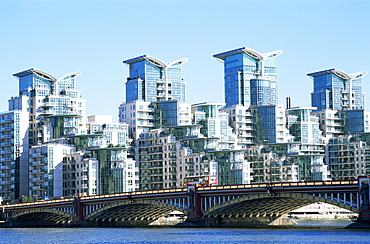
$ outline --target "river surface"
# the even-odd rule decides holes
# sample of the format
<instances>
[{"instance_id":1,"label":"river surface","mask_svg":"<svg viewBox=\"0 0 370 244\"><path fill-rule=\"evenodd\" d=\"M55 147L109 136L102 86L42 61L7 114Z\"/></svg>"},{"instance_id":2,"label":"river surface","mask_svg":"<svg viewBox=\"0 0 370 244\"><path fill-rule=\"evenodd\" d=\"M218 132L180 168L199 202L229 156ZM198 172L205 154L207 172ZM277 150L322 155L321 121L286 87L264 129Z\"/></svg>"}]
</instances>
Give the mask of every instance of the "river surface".
<instances>
[{"instance_id":1,"label":"river surface","mask_svg":"<svg viewBox=\"0 0 370 244\"><path fill-rule=\"evenodd\" d=\"M301 220L304 222L298 221L299 228L292 228L284 229L276 228L254 229L243 229L199 228L135 228L0 228L0 244L26 243L29 244L73 243L110 244L135 243L157 243L161 244L172 243L213 243L275 243L280 244L297 243L341 243L345 244L356 243L370 243L370 230L356 230L342 229L341 226L345 226L351 222L333 221L320 222L319 227L317 221L309 220ZM300 226L308 226L308 228L303 228ZM313 230L311 226L315 226Z\"/></svg>"}]
</instances>

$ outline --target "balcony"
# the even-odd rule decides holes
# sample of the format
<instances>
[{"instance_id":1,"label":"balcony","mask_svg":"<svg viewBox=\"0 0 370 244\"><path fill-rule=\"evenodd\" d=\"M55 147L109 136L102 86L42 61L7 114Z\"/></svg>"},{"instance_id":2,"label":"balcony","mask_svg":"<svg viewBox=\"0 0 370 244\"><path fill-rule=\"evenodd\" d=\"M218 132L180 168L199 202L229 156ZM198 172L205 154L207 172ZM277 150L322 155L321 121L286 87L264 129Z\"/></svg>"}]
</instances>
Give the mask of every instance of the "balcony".
<instances>
[{"instance_id":1,"label":"balcony","mask_svg":"<svg viewBox=\"0 0 370 244\"><path fill-rule=\"evenodd\" d=\"M0 139L9 139L14 138L14 133L7 133L2 135L1 134Z\"/></svg>"},{"instance_id":2,"label":"balcony","mask_svg":"<svg viewBox=\"0 0 370 244\"><path fill-rule=\"evenodd\" d=\"M1 172L0 177L5 178L9 178L14 176L14 174L6 173L2 173Z\"/></svg>"},{"instance_id":3,"label":"balcony","mask_svg":"<svg viewBox=\"0 0 370 244\"><path fill-rule=\"evenodd\" d=\"M165 78L163 78L159 80L154 81L158 84L164 84L165 82Z\"/></svg>"},{"instance_id":4,"label":"balcony","mask_svg":"<svg viewBox=\"0 0 370 244\"><path fill-rule=\"evenodd\" d=\"M54 103L48 102L44 102L39 106L42 107L53 107L57 105Z\"/></svg>"},{"instance_id":5,"label":"balcony","mask_svg":"<svg viewBox=\"0 0 370 244\"><path fill-rule=\"evenodd\" d=\"M150 166L152 166L152 168L162 168L163 166L163 164L161 163L154 163Z\"/></svg>"},{"instance_id":6,"label":"balcony","mask_svg":"<svg viewBox=\"0 0 370 244\"><path fill-rule=\"evenodd\" d=\"M157 93L156 97L159 98L163 98L167 95L164 93Z\"/></svg>"},{"instance_id":7,"label":"balcony","mask_svg":"<svg viewBox=\"0 0 370 244\"><path fill-rule=\"evenodd\" d=\"M0 125L3 124L9 123L13 123L14 121L13 117L12 119L6 119L0 120Z\"/></svg>"},{"instance_id":8,"label":"balcony","mask_svg":"<svg viewBox=\"0 0 370 244\"><path fill-rule=\"evenodd\" d=\"M54 115L57 113L53 110L49 109L45 109L40 112L40 113L44 115Z\"/></svg>"},{"instance_id":9,"label":"balcony","mask_svg":"<svg viewBox=\"0 0 370 244\"><path fill-rule=\"evenodd\" d=\"M14 153L14 150L0 150L0 154L10 154Z\"/></svg>"},{"instance_id":10,"label":"balcony","mask_svg":"<svg viewBox=\"0 0 370 244\"><path fill-rule=\"evenodd\" d=\"M64 128L73 128L77 127L77 123L73 122L68 122L70 123L64 123L63 127L64 125Z\"/></svg>"},{"instance_id":11,"label":"balcony","mask_svg":"<svg viewBox=\"0 0 370 244\"><path fill-rule=\"evenodd\" d=\"M151 178L153 179L149 180L149 183L162 183L163 181L164 180L160 177L154 177L156 178Z\"/></svg>"},{"instance_id":12,"label":"balcony","mask_svg":"<svg viewBox=\"0 0 370 244\"><path fill-rule=\"evenodd\" d=\"M155 111L154 108L144 107L143 109L139 109L138 111L149 112L154 112Z\"/></svg>"},{"instance_id":13,"label":"balcony","mask_svg":"<svg viewBox=\"0 0 370 244\"><path fill-rule=\"evenodd\" d=\"M31 182L36 183L41 183L46 181L42 178L37 178L39 177L35 178L31 178Z\"/></svg>"},{"instance_id":14,"label":"balcony","mask_svg":"<svg viewBox=\"0 0 370 244\"><path fill-rule=\"evenodd\" d=\"M43 166L46 164L40 161L35 161L30 163L32 164L30 165L35 166Z\"/></svg>"},{"instance_id":15,"label":"balcony","mask_svg":"<svg viewBox=\"0 0 370 244\"><path fill-rule=\"evenodd\" d=\"M33 191L42 191L43 193L47 190L44 188L40 188L44 186L32 186L31 189Z\"/></svg>"},{"instance_id":16,"label":"balcony","mask_svg":"<svg viewBox=\"0 0 370 244\"><path fill-rule=\"evenodd\" d=\"M11 157L2 157L1 159L0 157L0 162L6 162L13 161L13 158Z\"/></svg>"},{"instance_id":17,"label":"balcony","mask_svg":"<svg viewBox=\"0 0 370 244\"><path fill-rule=\"evenodd\" d=\"M138 115L137 117L138 119L151 120L149 119L153 120L154 118L154 116L152 115Z\"/></svg>"},{"instance_id":18,"label":"balcony","mask_svg":"<svg viewBox=\"0 0 370 244\"><path fill-rule=\"evenodd\" d=\"M31 156L31 158L42 158L47 156L47 154L45 153L32 153Z\"/></svg>"},{"instance_id":19,"label":"balcony","mask_svg":"<svg viewBox=\"0 0 370 244\"><path fill-rule=\"evenodd\" d=\"M14 126L3 126L5 127L1 127L0 130L1 132L12 131L14 128Z\"/></svg>"},{"instance_id":20,"label":"balcony","mask_svg":"<svg viewBox=\"0 0 370 244\"><path fill-rule=\"evenodd\" d=\"M75 104L69 103L64 106L67 108L74 108L77 106Z\"/></svg>"},{"instance_id":21,"label":"balcony","mask_svg":"<svg viewBox=\"0 0 370 244\"><path fill-rule=\"evenodd\" d=\"M45 169L33 169L35 170L31 170L30 173L31 174L37 175L38 174L43 174L47 173Z\"/></svg>"},{"instance_id":22,"label":"balcony","mask_svg":"<svg viewBox=\"0 0 370 244\"><path fill-rule=\"evenodd\" d=\"M0 168L2 170L9 170L13 169L12 165L2 165Z\"/></svg>"}]
</instances>

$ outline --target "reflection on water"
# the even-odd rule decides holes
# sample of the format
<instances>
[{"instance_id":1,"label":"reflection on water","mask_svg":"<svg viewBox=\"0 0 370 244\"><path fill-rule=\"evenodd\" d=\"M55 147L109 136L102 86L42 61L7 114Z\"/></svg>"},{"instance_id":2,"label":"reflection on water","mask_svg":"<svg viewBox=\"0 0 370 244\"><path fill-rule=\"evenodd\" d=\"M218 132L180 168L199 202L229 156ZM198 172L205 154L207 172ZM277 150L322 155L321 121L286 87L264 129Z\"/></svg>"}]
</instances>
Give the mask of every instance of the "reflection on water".
<instances>
[{"instance_id":1,"label":"reflection on water","mask_svg":"<svg viewBox=\"0 0 370 244\"><path fill-rule=\"evenodd\" d=\"M158 243L162 244L171 243L242 243L296 243L300 244L313 243L370 243L370 231L366 230L348 230L340 227L344 227L352 222L346 219L332 220L320 220L300 219L296 220L298 229L293 227L284 229L278 228L255 229L253 228L248 229L192 228L185 229L175 228L74 228L18 228L0 229L0 244L28 243L32 244L55 243L113 244L130 243ZM311 226L307 229L302 229L302 226ZM319 227L312 228L312 226L326 226L325 228Z\"/></svg>"},{"instance_id":2,"label":"reflection on water","mask_svg":"<svg viewBox=\"0 0 370 244\"><path fill-rule=\"evenodd\" d=\"M327 226L338 227L342 226L343 227L347 226L352 223L354 223L349 219L318 219L320 220L314 219L296 219L298 220L293 220L300 226Z\"/></svg>"}]
</instances>

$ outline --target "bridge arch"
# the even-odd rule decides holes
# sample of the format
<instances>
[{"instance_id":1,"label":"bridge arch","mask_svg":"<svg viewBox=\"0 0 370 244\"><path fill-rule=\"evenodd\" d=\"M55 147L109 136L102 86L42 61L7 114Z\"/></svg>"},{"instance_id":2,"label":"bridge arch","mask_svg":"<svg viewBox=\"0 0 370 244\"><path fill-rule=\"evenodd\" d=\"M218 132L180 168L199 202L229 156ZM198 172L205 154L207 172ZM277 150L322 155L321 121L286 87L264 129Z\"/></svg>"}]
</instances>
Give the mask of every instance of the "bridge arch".
<instances>
[{"instance_id":1,"label":"bridge arch","mask_svg":"<svg viewBox=\"0 0 370 244\"><path fill-rule=\"evenodd\" d=\"M261 193L242 197L218 204L204 211L204 217L245 217L274 216L275 218L288 213L295 209L302 207L315 202L324 202L355 212L359 211L357 209L351 206L328 199L311 195L296 193L278 193L272 196L267 193Z\"/></svg>"},{"instance_id":2,"label":"bridge arch","mask_svg":"<svg viewBox=\"0 0 370 244\"><path fill-rule=\"evenodd\" d=\"M58 210L52 209L44 209L40 208L42 209L31 209L15 213L10 216L11 217L13 221L27 221L40 222L38 221L47 222L53 222L57 224L60 223L70 222L73 218L74 216L70 214Z\"/></svg>"},{"instance_id":3,"label":"bridge arch","mask_svg":"<svg viewBox=\"0 0 370 244\"><path fill-rule=\"evenodd\" d=\"M112 204L107 205L101 208L96 210L85 216L85 221L147 221L151 222L154 221L160 217L165 216L171 212L176 210L182 212L187 216L187 211L181 208L168 204L152 200L123 200L125 201L116 202Z\"/></svg>"}]
</instances>

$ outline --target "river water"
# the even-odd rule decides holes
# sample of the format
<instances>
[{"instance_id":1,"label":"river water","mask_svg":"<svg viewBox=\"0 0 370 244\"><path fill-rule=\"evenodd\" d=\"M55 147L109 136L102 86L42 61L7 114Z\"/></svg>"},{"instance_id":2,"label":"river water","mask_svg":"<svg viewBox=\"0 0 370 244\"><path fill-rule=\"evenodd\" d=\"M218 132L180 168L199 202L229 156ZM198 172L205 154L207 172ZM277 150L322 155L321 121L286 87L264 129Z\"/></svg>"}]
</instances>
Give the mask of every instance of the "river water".
<instances>
[{"instance_id":1,"label":"river water","mask_svg":"<svg viewBox=\"0 0 370 244\"><path fill-rule=\"evenodd\" d=\"M4 228L0 229L0 244L26 243L34 244L69 243L113 244L130 243L157 243L161 244L172 243L213 243L283 243L341 243L345 244L352 243L370 243L370 230L355 230L343 229L339 226L345 226L350 223L341 221L322 223L317 227L317 221L308 220L297 224L300 228L292 228L284 229L276 228L254 229L243 229L199 228L136 228ZM308 227L301 228L303 225Z\"/></svg>"}]
</instances>

